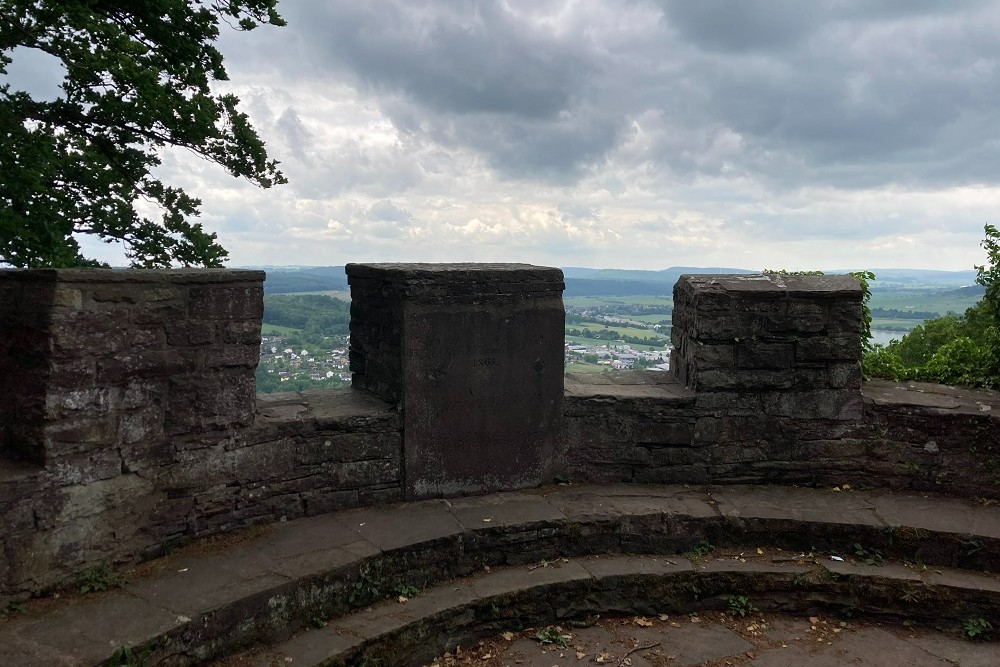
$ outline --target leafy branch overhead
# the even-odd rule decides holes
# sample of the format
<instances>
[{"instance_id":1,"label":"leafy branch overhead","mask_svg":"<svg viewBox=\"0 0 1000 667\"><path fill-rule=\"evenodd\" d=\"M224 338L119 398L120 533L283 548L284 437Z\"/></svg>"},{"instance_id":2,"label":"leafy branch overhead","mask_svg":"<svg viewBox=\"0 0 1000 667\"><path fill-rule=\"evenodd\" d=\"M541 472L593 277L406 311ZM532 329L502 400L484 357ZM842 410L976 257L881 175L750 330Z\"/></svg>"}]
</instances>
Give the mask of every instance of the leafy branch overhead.
<instances>
[{"instance_id":1,"label":"leafy branch overhead","mask_svg":"<svg viewBox=\"0 0 1000 667\"><path fill-rule=\"evenodd\" d=\"M220 21L238 30L251 30L262 24L285 25L275 9L277 0L154 0L124 3L101 0L69 0L57 3L32 0L0 0L0 74L6 74L18 47L40 51L60 60L65 70L59 97L43 101L12 87L8 79L0 85L0 262L22 267L56 267L98 265L83 255L74 235L92 234L108 242L122 242L133 267L164 267L172 264L218 266L227 254L212 234L190 220L198 215L200 201L150 175L160 163L159 150L167 146L182 147L263 188L287 182L232 94L213 95L211 83L228 79L216 42ZM140 199L158 206L161 216L158 221L141 216L134 205Z\"/></svg>"}]
</instances>

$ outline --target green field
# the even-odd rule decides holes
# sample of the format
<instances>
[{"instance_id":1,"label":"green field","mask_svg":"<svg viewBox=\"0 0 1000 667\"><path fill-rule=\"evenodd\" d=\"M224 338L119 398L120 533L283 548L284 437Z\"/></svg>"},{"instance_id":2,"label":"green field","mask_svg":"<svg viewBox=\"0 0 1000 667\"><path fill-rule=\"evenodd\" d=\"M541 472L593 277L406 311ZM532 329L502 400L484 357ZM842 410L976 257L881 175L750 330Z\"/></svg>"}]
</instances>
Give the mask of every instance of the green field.
<instances>
[{"instance_id":1,"label":"green field","mask_svg":"<svg viewBox=\"0 0 1000 667\"><path fill-rule=\"evenodd\" d=\"M566 335L564 342L575 345L600 346L608 345L613 346L622 346L624 343ZM642 351L661 351L665 349L665 345L657 346L638 344L628 344L632 349Z\"/></svg>"},{"instance_id":2,"label":"green field","mask_svg":"<svg viewBox=\"0 0 1000 667\"><path fill-rule=\"evenodd\" d=\"M262 324L261 335L264 336L275 335L282 336L300 333L300 330L289 327L265 323Z\"/></svg>"},{"instance_id":3,"label":"green field","mask_svg":"<svg viewBox=\"0 0 1000 667\"><path fill-rule=\"evenodd\" d=\"M594 364L590 364L573 362L565 363L564 372L571 373L596 373L608 371L611 368L608 366L601 366Z\"/></svg>"},{"instance_id":4,"label":"green field","mask_svg":"<svg viewBox=\"0 0 1000 667\"><path fill-rule=\"evenodd\" d=\"M961 314L968 308L974 306L981 298L977 296L971 296L957 295L954 290L941 291L921 290L904 290L882 291L875 290L872 295L870 306L891 309L924 311L937 312L940 316L952 312Z\"/></svg>"}]
</instances>

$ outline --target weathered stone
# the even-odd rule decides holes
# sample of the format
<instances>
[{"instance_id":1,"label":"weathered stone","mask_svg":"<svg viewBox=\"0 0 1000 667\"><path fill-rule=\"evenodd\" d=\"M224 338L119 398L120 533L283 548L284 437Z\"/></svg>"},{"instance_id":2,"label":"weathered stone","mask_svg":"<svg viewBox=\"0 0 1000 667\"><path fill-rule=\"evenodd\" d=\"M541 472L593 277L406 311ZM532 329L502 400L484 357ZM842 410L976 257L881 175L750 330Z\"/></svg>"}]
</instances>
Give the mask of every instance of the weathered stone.
<instances>
[{"instance_id":1,"label":"weathered stone","mask_svg":"<svg viewBox=\"0 0 1000 667\"><path fill-rule=\"evenodd\" d=\"M237 287L223 286L199 287L192 287L190 291L189 313L191 317L202 319L259 319L263 313L263 291L261 285L251 285Z\"/></svg>"},{"instance_id":2,"label":"weathered stone","mask_svg":"<svg viewBox=\"0 0 1000 667\"><path fill-rule=\"evenodd\" d=\"M346 270L352 287L352 326L351 365L356 386L391 402L402 401L407 493L415 498L525 487L550 479L561 415L563 338L562 277L560 270L522 265L349 265ZM399 341L377 335L388 325L405 333ZM376 319L366 324L369 311Z\"/></svg>"}]
</instances>

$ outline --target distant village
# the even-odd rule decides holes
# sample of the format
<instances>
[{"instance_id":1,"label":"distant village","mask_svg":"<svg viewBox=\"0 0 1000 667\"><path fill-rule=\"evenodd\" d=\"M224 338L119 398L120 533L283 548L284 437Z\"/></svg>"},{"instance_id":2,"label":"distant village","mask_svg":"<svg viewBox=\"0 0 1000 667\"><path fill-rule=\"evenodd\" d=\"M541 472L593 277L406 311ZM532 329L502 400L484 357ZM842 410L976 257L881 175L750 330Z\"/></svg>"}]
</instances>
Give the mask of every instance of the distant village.
<instances>
[{"instance_id":1,"label":"distant village","mask_svg":"<svg viewBox=\"0 0 1000 667\"><path fill-rule=\"evenodd\" d=\"M614 370L642 370L665 371L669 370L670 350L640 351L627 344L584 345L565 343L565 359L567 364L573 363L594 364L607 367Z\"/></svg>"},{"instance_id":2,"label":"distant village","mask_svg":"<svg viewBox=\"0 0 1000 667\"><path fill-rule=\"evenodd\" d=\"M336 384L349 383L351 379L349 368L347 340L340 336L326 337L328 345L333 345L329 350L314 346L312 350L303 348L287 346L284 336L262 336L259 370L269 374L274 374L281 383L293 380L310 380L316 382L331 381Z\"/></svg>"}]
</instances>

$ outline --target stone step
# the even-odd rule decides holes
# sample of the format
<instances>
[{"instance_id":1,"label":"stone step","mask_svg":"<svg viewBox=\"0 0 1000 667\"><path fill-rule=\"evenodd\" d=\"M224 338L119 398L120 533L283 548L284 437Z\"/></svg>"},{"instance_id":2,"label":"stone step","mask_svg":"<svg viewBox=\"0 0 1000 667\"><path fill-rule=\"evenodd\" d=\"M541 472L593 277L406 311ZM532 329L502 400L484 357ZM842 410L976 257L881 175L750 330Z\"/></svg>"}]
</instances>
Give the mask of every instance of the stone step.
<instances>
[{"instance_id":1,"label":"stone step","mask_svg":"<svg viewBox=\"0 0 1000 667\"><path fill-rule=\"evenodd\" d=\"M998 578L945 569L910 568L897 565L872 566L805 557L796 563L775 563L755 550L753 555L691 559L660 556L587 556L549 561L542 566L523 566L486 571L424 589L411 598L396 597L330 621L315 619L318 626L264 651L253 651L224 661L227 665L318 667L373 664L390 667L427 665L434 657L503 632L558 623L570 628L574 621L604 615L672 616L729 608L731 597L742 596L760 612L823 614L863 613L866 617L905 618L910 624L958 630L963 620L976 617L993 624L1000 623L1000 582ZM992 645L996 655L1000 655L1000 642Z\"/></svg>"},{"instance_id":2,"label":"stone step","mask_svg":"<svg viewBox=\"0 0 1000 667\"><path fill-rule=\"evenodd\" d=\"M131 574L122 588L97 594L38 600L0 625L0 664L37 665L97 665L126 648L147 655L149 664L202 664L253 646L274 645L318 619L335 619L406 584L422 588L496 567L525 565L604 553L666 555L706 549L753 548L841 555L848 565L858 554L930 567L943 573L960 568L970 574L950 573L953 581L1000 572L1000 507L957 499L887 492L776 487L587 486L571 485L487 496L408 503L382 508L353 510L278 524L241 537L204 542L148 564Z\"/></svg>"}]
</instances>

